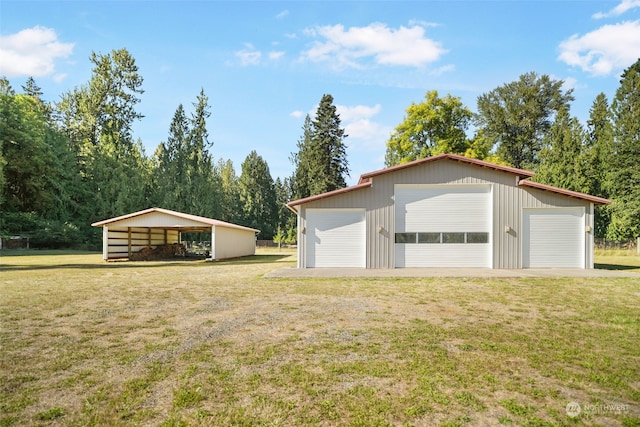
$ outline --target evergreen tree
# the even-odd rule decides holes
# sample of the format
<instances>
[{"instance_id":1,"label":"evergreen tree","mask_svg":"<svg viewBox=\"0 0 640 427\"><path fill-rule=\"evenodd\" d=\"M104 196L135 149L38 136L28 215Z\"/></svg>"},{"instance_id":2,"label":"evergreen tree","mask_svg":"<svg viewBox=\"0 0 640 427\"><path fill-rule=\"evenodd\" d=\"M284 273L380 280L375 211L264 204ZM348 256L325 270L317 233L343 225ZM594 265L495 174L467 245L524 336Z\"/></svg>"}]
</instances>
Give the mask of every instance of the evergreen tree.
<instances>
[{"instance_id":1,"label":"evergreen tree","mask_svg":"<svg viewBox=\"0 0 640 427\"><path fill-rule=\"evenodd\" d=\"M312 194L318 194L346 187L346 177L349 173L346 151L346 146L343 141L348 136L340 126L341 122L340 118L333 103L333 97L326 93L321 100L315 118L312 122L309 179L309 188Z\"/></svg>"},{"instance_id":2,"label":"evergreen tree","mask_svg":"<svg viewBox=\"0 0 640 427\"><path fill-rule=\"evenodd\" d=\"M219 219L229 222L234 223L242 221L241 209L238 178L235 172L233 164L231 160L224 160L220 159L215 169L220 185L221 194L220 212Z\"/></svg>"},{"instance_id":3,"label":"evergreen tree","mask_svg":"<svg viewBox=\"0 0 640 427\"><path fill-rule=\"evenodd\" d=\"M611 208L611 221L607 230L607 236L616 239L630 239L640 237L640 69L640 59L624 71L611 108L613 119L613 138L612 149L606 182L606 187L613 201Z\"/></svg>"},{"instance_id":4,"label":"evergreen tree","mask_svg":"<svg viewBox=\"0 0 640 427\"><path fill-rule=\"evenodd\" d=\"M291 179L294 199L302 198L345 187L346 183L346 178L349 174L346 152L346 146L342 140L348 136L344 134L344 129L340 127L341 121L334 105L332 95L325 94L321 100L314 121L307 116L303 128L303 135L297 144L298 152L292 154L291 160L295 166L295 170Z\"/></svg>"},{"instance_id":5,"label":"evergreen tree","mask_svg":"<svg viewBox=\"0 0 640 427\"><path fill-rule=\"evenodd\" d=\"M303 127L303 134L297 144L298 152L291 155L290 159L294 166L294 171L291 178L292 198L297 199L308 197L312 194L309 185L309 172L311 157L311 146L312 124L310 116L306 115Z\"/></svg>"},{"instance_id":6,"label":"evergreen tree","mask_svg":"<svg viewBox=\"0 0 640 427\"><path fill-rule=\"evenodd\" d=\"M178 211L185 211L187 207L183 196L188 190L188 182L186 176L189 144L188 140L189 128L188 119L181 103L175 111L169 130L167 141L160 144L156 152L157 166L154 172L156 186L156 203L162 207Z\"/></svg>"},{"instance_id":7,"label":"evergreen tree","mask_svg":"<svg viewBox=\"0 0 640 427\"><path fill-rule=\"evenodd\" d=\"M562 89L563 81L551 79L548 75L538 76L534 71L520 76L519 80L506 84L478 97L476 120L476 125L490 142L493 147L497 147L497 153L501 158L514 167L535 170L539 162L538 155L542 147L544 137L554 121L556 113L562 109L569 109L569 103L573 101L572 90L564 92Z\"/></svg>"},{"instance_id":8,"label":"evergreen tree","mask_svg":"<svg viewBox=\"0 0 640 427\"><path fill-rule=\"evenodd\" d=\"M584 166L584 175L586 179L586 193L601 197L610 198L605 184L607 171L610 163L610 156L612 148L613 130L607 97L604 93L600 93L596 98L590 110L590 117L587 122L587 134L583 150ZM610 211L609 206L597 205L595 209L594 234L597 237L605 237L610 220Z\"/></svg>"},{"instance_id":9,"label":"evergreen tree","mask_svg":"<svg viewBox=\"0 0 640 427\"><path fill-rule=\"evenodd\" d=\"M100 219L119 215L145 207L146 201L144 177L147 173L141 169L148 163L139 161L146 156L141 150L141 146L135 143L132 133L132 125L144 116L136 111L136 105L140 102L139 95L143 94L141 77L134 59L125 48L104 55L93 53L90 58L93 66L91 79L87 85L67 92L58 105L60 126L64 130L76 152L80 169L88 191L84 192L80 205L85 207L85 219Z\"/></svg>"},{"instance_id":10,"label":"evergreen tree","mask_svg":"<svg viewBox=\"0 0 640 427\"><path fill-rule=\"evenodd\" d=\"M426 93L424 102L417 104L412 104L406 111L406 115L402 123L398 125L387 143L385 162L386 166L391 166L442 153L455 153L464 154L471 146L465 134L472 117L472 112L464 105L459 98L448 95L443 98L438 97L438 92L434 90Z\"/></svg>"},{"instance_id":11,"label":"evergreen tree","mask_svg":"<svg viewBox=\"0 0 640 427\"><path fill-rule=\"evenodd\" d=\"M187 161L187 167L188 197L187 212L197 215L216 217L219 213L219 206L217 202L219 197L218 191L219 187L214 171L213 162L209 150L213 144L208 141L207 119L211 116L209 109L208 99L202 88L194 104L195 110L192 116L189 137L189 147Z\"/></svg>"},{"instance_id":12,"label":"evergreen tree","mask_svg":"<svg viewBox=\"0 0 640 427\"><path fill-rule=\"evenodd\" d=\"M575 191L584 192L587 188L584 172L582 149L584 138L584 130L576 117L570 117L568 110L563 108L558 113L555 120L543 140L543 147L540 152L538 169L534 178L539 182Z\"/></svg>"},{"instance_id":13,"label":"evergreen tree","mask_svg":"<svg viewBox=\"0 0 640 427\"><path fill-rule=\"evenodd\" d=\"M266 161L253 150L246 158L242 164L242 171L239 180L239 193L243 216L243 224L247 226L261 230L260 235L260 239L272 239L276 232L277 224L277 211L275 186Z\"/></svg>"}]
</instances>

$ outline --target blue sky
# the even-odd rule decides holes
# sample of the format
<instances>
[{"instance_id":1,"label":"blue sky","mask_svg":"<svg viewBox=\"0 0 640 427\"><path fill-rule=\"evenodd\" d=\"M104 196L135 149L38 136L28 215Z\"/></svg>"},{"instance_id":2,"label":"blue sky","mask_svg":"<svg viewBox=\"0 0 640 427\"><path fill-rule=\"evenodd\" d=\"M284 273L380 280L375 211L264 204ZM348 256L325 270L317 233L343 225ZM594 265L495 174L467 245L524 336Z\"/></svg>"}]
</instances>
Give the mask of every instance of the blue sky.
<instances>
[{"instance_id":1,"label":"blue sky","mask_svg":"<svg viewBox=\"0 0 640 427\"><path fill-rule=\"evenodd\" d=\"M144 80L142 100L137 109L146 117L135 126L135 137L142 140L149 155L167 136L171 118L180 103L190 113L201 87L208 96L212 115L208 122L213 158L231 159L239 175L242 162L253 148L268 162L273 178L289 176L293 170L288 157L296 148L306 113L312 116L323 94L331 93L346 130L351 176L347 183L354 184L362 173L383 167L385 145L392 130L403 120L407 106L421 102L429 89L458 97L474 112L478 96L532 71L565 81L565 87L574 89L572 113L585 123L593 100L602 91L612 100L622 71L640 58L640 0L604 1L303 1L289 2L267 1L25 1L1 0L0 5L0 74L7 76L17 92L28 76L33 76L49 101L58 101L61 94L90 80L90 52L105 53L125 47L134 57Z\"/></svg>"}]
</instances>

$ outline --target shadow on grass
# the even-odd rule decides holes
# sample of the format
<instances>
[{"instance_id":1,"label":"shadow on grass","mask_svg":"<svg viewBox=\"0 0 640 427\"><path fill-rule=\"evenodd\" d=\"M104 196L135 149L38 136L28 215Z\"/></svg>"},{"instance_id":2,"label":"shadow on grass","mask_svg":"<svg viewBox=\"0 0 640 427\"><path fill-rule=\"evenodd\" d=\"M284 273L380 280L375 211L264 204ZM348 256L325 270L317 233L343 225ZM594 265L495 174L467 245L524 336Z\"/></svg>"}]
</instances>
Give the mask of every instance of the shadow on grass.
<instances>
[{"instance_id":1,"label":"shadow on grass","mask_svg":"<svg viewBox=\"0 0 640 427\"><path fill-rule=\"evenodd\" d=\"M292 255L288 254L262 254L260 255L256 255L239 258L230 259L226 260L215 261L215 264L224 265L244 265L259 264L279 262L283 259L288 258Z\"/></svg>"},{"instance_id":2,"label":"shadow on grass","mask_svg":"<svg viewBox=\"0 0 640 427\"><path fill-rule=\"evenodd\" d=\"M202 258L175 258L164 260L142 261L129 261L123 260L107 262L94 263L40 264L8 264L0 260L0 271L23 271L46 270L69 269L128 269L153 268L170 266L174 267L178 266L191 267L202 267L220 265L243 265L273 263L290 256L286 254L270 254L268 255L256 255L212 262L203 260Z\"/></svg>"},{"instance_id":3,"label":"shadow on grass","mask_svg":"<svg viewBox=\"0 0 640 427\"><path fill-rule=\"evenodd\" d=\"M626 270L636 270L640 271L640 267L636 265L636 266L632 265L612 264L607 264L595 263L594 266L595 269L610 270L620 270L618 271Z\"/></svg>"}]
</instances>

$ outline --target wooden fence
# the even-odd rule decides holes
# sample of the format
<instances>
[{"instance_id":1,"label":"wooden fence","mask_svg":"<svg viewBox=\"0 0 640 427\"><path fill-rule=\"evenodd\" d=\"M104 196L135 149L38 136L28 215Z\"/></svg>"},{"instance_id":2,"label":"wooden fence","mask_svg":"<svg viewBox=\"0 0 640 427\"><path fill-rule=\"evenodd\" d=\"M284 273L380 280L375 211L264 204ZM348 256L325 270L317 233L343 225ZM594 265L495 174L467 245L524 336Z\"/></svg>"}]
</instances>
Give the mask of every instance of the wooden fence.
<instances>
[{"instance_id":1,"label":"wooden fence","mask_svg":"<svg viewBox=\"0 0 640 427\"><path fill-rule=\"evenodd\" d=\"M631 250L640 250L638 246L640 242L640 237L637 239L624 240L622 241L610 240L603 238L594 238L594 245L596 249L608 249Z\"/></svg>"}]
</instances>

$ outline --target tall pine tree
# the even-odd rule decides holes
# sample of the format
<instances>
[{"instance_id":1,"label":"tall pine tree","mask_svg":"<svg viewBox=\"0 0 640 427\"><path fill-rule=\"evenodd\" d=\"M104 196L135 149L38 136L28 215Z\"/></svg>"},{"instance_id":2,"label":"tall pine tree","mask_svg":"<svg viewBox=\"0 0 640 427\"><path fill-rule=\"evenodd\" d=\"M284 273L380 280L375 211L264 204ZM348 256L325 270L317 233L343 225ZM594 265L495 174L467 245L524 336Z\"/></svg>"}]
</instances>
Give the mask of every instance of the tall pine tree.
<instances>
[{"instance_id":1,"label":"tall pine tree","mask_svg":"<svg viewBox=\"0 0 640 427\"><path fill-rule=\"evenodd\" d=\"M612 151L607 174L606 186L613 201L611 208L611 220L607 232L608 237L616 239L632 239L640 236L640 72L640 58L637 62L624 71L611 108L614 123Z\"/></svg>"},{"instance_id":2,"label":"tall pine tree","mask_svg":"<svg viewBox=\"0 0 640 427\"><path fill-rule=\"evenodd\" d=\"M539 154L540 162L536 171L535 180L539 182L575 191L586 191L586 181L584 175L584 166L582 162L582 149L584 137L584 130L576 117L570 117L568 109L564 108L559 111L553 124L543 139L543 147Z\"/></svg>"},{"instance_id":3,"label":"tall pine tree","mask_svg":"<svg viewBox=\"0 0 640 427\"><path fill-rule=\"evenodd\" d=\"M291 157L296 168L293 177L293 189L295 198L300 198L335 190L346 186L346 178L349 174L346 146L344 140L347 136L344 129L340 127L341 121L331 95L325 93L321 100L314 119L305 121L304 134L298 145L299 151Z\"/></svg>"},{"instance_id":4,"label":"tall pine tree","mask_svg":"<svg viewBox=\"0 0 640 427\"><path fill-rule=\"evenodd\" d=\"M590 110L590 116L587 122L587 133L583 150L584 176L586 180L586 193L602 197L609 198L609 193L605 185L612 147L613 129L607 97L604 93L600 93L594 101ZM605 205L595 206L594 235L601 238L605 237L607 228L610 222L610 207Z\"/></svg>"},{"instance_id":5,"label":"tall pine tree","mask_svg":"<svg viewBox=\"0 0 640 427\"><path fill-rule=\"evenodd\" d=\"M266 161L253 150L246 158L242 164L242 171L239 180L239 193L241 206L243 214L243 224L261 231L259 237L262 239L272 239L276 232L277 224L277 216L276 195L275 186Z\"/></svg>"}]
</instances>

